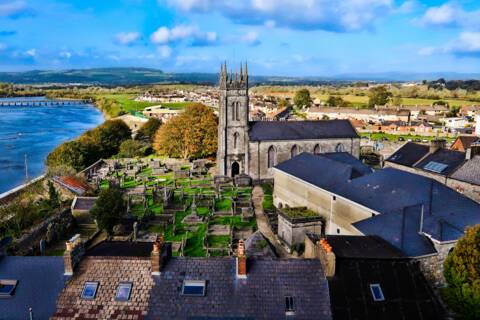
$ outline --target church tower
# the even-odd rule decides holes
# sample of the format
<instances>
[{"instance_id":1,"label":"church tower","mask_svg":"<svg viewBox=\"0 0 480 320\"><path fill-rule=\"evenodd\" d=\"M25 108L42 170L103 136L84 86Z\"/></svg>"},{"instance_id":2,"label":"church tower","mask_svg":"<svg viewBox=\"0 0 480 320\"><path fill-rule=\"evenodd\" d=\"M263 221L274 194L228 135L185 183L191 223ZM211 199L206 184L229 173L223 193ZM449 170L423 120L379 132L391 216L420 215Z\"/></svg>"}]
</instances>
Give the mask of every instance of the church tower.
<instances>
[{"instance_id":1,"label":"church tower","mask_svg":"<svg viewBox=\"0 0 480 320\"><path fill-rule=\"evenodd\" d=\"M248 85L248 73L247 64L240 66L240 72L236 73L228 72L226 63L221 66L219 81L219 88L220 92L219 107L218 146L217 156L218 174L233 177L238 174L244 173L248 173L247 165L248 157L248 126L249 108Z\"/></svg>"}]
</instances>

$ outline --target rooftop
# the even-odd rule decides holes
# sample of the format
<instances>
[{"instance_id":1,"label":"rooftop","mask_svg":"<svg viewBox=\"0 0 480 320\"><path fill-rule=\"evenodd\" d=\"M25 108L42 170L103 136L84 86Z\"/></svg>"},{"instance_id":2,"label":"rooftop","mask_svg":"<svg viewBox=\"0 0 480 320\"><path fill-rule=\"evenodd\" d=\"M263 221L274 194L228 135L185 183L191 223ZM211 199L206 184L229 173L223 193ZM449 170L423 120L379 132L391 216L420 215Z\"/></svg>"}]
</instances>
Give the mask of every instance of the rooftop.
<instances>
[{"instance_id":1,"label":"rooftop","mask_svg":"<svg viewBox=\"0 0 480 320\"><path fill-rule=\"evenodd\" d=\"M250 127L249 136L251 141L257 141L294 140L324 139L343 138L357 138L359 137L356 131L348 120L320 120L316 121L309 120L305 121L264 121L250 122Z\"/></svg>"},{"instance_id":2,"label":"rooftop","mask_svg":"<svg viewBox=\"0 0 480 320\"><path fill-rule=\"evenodd\" d=\"M405 144L388 158L387 157L387 161L406 166L411 167L427 154L428 154L429 150L429 146L415 143L411 142L408 142Z\"/></svg>"},{"instance_id":3,"label":"rooftop","mask_svg":"<svg viewBox=\"0 0 480 320\"><path fill-rule=\"evenodd\" d=\"M451 176L451 178L480 186L480 156L476 156L471 159L467 161L456 170Z\"/></svg>"},{"instance_id":4,"label":"rooftop","mask_svg":"<svg viewBox=\"0 0 480 320\"><path fill-rule=\"evenodd\" d=\"M12 320L29 318L29 308L31 306L35 319L47 319L55 312L55 304L57 297L64 286L65 280L63 275L64 271L63 257L6 256L0 259L0 280L19 280L12 298L0 299L0 319L7 319Z\"/></svg>"},{"instance_id":5,"label":"rooftop","mask_svg":"<svg viewBox=\"0 0 480 320\"><path fill-rule=\"evenodd\" d=\"M323 274L322 268L319 260L304 260L248 259L248 272L247 279L236 279L236 266L234 258L171 258L164 267L159 278L155 278L155 284L150 297L148 318L189 319L193 318L204 319L223 318L227 315L233 319L257 319L261 318L282 319L286 317L286 297L292 297L294 302L294 314L299 319L331 319L330 304L327 281ZM182 284L184 280L197 280L206 281L205 296L190 296L182 295Z\"/></svg>"}]
</instances>

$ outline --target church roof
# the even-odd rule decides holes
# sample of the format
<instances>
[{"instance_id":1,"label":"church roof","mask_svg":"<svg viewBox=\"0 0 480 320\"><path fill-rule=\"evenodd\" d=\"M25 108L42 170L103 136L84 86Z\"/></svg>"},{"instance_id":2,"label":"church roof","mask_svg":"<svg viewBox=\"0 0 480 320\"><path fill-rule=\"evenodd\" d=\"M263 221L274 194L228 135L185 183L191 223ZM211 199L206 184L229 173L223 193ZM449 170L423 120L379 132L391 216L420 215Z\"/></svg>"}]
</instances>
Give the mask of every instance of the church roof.
<instances>
[{"instance_id":1,"label":"church roof","mask_svg":"<svg viewBox=\"0 0 480 320\"><path fill-rule=\"evenodd\" d=\"M250 129L249 133L250 141L275 140L297 140L320 139L347 138L358 138L358 134L352 125L349 120L317 120L315 121L310 120L306 121L262 121L250 122Z\"/></svg>"}]
</instances>

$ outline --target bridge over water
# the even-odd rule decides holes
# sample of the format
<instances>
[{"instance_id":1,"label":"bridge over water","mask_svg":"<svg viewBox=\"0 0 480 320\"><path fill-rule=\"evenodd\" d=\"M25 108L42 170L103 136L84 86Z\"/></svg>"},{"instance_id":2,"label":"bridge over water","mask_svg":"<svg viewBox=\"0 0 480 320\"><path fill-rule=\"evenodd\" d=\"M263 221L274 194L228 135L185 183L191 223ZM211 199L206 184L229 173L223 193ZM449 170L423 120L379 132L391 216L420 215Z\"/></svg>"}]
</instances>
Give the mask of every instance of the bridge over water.
<instances>
[{"instance_id":1,"label":"bridge over water","mask_svg":"<svg viewBox=\"0 0 480 320\"><path fill-rule=\"evenodd\" d=\"M65 106L72 105L85 104L92 103L92 101L87 99L86 100L82 99L71 99L67 100L0 100L0 107L23 106Z\"/></svg>"}]
</instances>

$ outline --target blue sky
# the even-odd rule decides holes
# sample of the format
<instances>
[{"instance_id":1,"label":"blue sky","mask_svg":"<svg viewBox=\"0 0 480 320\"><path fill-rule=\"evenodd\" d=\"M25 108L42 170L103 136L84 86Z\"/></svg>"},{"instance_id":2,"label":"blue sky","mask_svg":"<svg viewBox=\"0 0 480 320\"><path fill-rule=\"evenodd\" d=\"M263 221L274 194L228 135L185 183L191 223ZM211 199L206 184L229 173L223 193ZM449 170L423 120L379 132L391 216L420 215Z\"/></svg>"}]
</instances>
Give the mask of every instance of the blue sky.
<instances>
[{"instance_id":1,"label":"blue sky","mask_svg":"<svg viewBox=\"0 0 480 320\"><path fill-rule=\"evenodd\" d=\"M480 72L480 0L450 1L426 0L181 0L0 0L0 71L134 66L159 68L169 72L217 72L221 61L225 60L236 64L248 60L251 72L260 75L325 76L349 73L408 72L454 72L467 73Z\"/></svg>"}]
</instances>

